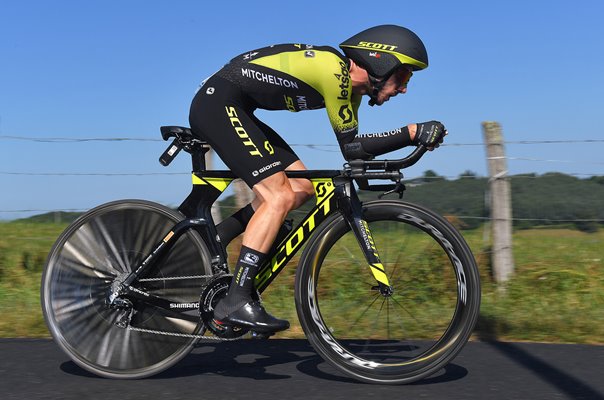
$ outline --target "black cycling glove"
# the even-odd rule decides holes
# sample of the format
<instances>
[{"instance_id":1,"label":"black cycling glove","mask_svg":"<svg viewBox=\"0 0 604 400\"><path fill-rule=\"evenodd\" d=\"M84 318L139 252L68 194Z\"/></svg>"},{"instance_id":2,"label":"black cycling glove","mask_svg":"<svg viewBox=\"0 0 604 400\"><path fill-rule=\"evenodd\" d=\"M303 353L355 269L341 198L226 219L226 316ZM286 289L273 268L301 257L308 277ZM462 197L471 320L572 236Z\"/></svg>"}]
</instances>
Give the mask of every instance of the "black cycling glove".
<instances>
[{"instance_id":1,"label":"black cycling glove","mask_svg":"<svg viewBox=\"0 0 604 400\"><path fill-rule=\"evenodd\" d=\"M417 123L417 128L415 137L413 143L417 145L421 144L428 148L437 148L443 141L444 137L446 134L446 130L444 126L441 122L437 121L428 121L430 122Z\"/></svg>"}]
</instances>

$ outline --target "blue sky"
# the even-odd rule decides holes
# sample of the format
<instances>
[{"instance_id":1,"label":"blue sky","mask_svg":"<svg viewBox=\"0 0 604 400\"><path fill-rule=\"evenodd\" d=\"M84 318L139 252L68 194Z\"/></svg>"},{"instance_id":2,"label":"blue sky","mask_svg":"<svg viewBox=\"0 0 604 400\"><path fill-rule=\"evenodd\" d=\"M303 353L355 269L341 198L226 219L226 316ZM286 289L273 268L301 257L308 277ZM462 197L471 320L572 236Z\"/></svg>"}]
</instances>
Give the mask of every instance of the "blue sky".
<instances>
[{"instance_id":1,"label":"blue sky","mask_svg":"<svg viewBox=\"0 0 604 400\"><path fill-rule=\"evenodd\" d=\"M424 1L340 2L310 1L298 2L248 1L212 2L190 1L21 1L2 1L0 11L0 219L11 219L38 213L30 210L86 209L106 201L122 198L142 198L177 206L190 190L189 161L184 153L167 169L156 161L167 144L158 141L160 125L187 125L190 101L200 81L210 75L236 54L270 44L294 42L336 46L343 40L365 28L390 22L412 28L425 42L430 58L430 68L415 74L406 93L381 107L360 107L361 132L384 131L410 123L439 119L449 128L448 145L431 153L407 173L408 178L421 175L428 168L452 179L467 169L486 176L485 152L482 143L481 121L500 121L507 142L572 140L578 143L550 144L507 144L510 173L559 171L584 177L604 174L604 142L581 142L604 139L601 125L604 53L603 1ZM302 146L293 147L310 168L339 168L343 163L324 110L298 113L261 111L258 115L292 144L320 144L319 149ZM10 136L34 138L137 138L151 141L49 143L7 138ZM41 174L144 174L138 176L36 175Z\"/></svg>"}]
</instances>

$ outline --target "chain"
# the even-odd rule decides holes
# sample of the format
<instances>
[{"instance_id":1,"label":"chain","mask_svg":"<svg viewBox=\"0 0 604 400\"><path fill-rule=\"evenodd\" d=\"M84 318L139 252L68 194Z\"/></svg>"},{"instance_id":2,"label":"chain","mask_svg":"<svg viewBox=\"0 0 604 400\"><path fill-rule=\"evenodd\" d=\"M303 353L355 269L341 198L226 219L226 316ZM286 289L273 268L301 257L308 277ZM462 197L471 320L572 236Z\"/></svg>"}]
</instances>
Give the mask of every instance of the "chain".
<instances>
[{"instance_id":1,"label":"chain","mask_svg":"<svg viewBox=\"0 0 604 400\"><path fill-rule=\"evenodd\" d=\"M216 275L195 275L193 276L187 276L169 277L147 278L138 279L138 282L143 282L160 281L177 280L198 279L207 279L212 277Z\"/></svg>"},{"instance_id":2,"label":"chain","mask_svg":"<svg viewBox=\"0 0 604 400\"><path fill-rule=\"evenodd\" d=\"M139 332L155 334L167 336L192 338L208 340L213 341L232 341L241 340L241 338L235 338L231 339L221 338L213 336L205 336L202 334L189 334L172 332L153 330L128 326L128 330L136 331Z\"/></svg>"},{"instance_id":3,"label":"chain","mask_svg":"<svg viewBox=\"0 0 604 400\"><path fill-rule=\"evenodd\" d=\"M241 340L243 337L233 338L222 338L214 336L205 336L206 329L204 327L202 334L190 334L155 330L140 328L129 325L126 329L133 331L152 334L176 337L199 339L213 341L232 341ZM207 279L216 276L216 273L211 275L199 275L187 276L169 277L147 278L139 279L138 282L166 281L173 280Z\"/></svg>"}]
</instances>

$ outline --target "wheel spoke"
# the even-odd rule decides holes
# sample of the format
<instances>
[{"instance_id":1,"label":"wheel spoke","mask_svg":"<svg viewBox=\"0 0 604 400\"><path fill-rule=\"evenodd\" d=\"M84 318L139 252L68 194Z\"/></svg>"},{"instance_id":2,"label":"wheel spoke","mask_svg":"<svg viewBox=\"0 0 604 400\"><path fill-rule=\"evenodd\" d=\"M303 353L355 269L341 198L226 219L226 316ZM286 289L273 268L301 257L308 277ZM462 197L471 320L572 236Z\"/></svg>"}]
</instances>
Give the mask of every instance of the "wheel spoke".
<instances>
[{"instance_id":1,"label":"wheel spoke","mask_svg":"<svg viewBox=\"0 0 604 400\"><path fill-rule=\"evenodd\" d=\"M376 294L372 302L368 305L354 322L348 327L347 331L350 332L355 325L360 321L367 312L379 298L380 294Z\"/></svg>"},{"instance_id":2,"label":"wheel spoke","mask_svg":"<svg viewBox=\"0 0 604 400\"><path fill-rule=\"evenodd\" d=\"M410 311L403 305L397 300L396 300L393 296L392 301L397 305L404 311L419 324L420 323Z\"/></svg>"},{"instance_id":3,"label":"wheel spoke","mask_svg":"<svg viewBox=\"0 0 604 400\"><path fill-rule=\"evenodd\" d=\"M403 256L403 252L399 252L396 257L396 258L394 262L394 269L393 267L389 277L389 281L392 281L399 266L400 265L400 261Z\"/></svg>"},{"instance_id":4,"label":"wheel spoke","mask_svg":"<svg viewBox=\"0 0 604 400\"><path fill-rule=\"evenodd\" d=\"M387 311L387 339L389 339L391 338L390 331L390 301L386 301Z\"/></svg>"},{"instance_id":5,"label":"wheel spoke","mask_svg":"<svg viewBox=\"0 0 604 400\"><path fill-rule=\"evenodd\" d=\"M87 276L105 279L110 279L116 276L119 272L119 271L103 262L99 262L95 257L90 257L98 254L96 252L90 253L90 249L87 250L82 247L76 245L71 241L65 242L64 253L62 256L63 261L70 266L73 270ZM108 270L101 270L97 268L101 266L109 267ZM85 237L80 238L78 234L77 238L81 239Z\"/></svg>"}]
</instances>

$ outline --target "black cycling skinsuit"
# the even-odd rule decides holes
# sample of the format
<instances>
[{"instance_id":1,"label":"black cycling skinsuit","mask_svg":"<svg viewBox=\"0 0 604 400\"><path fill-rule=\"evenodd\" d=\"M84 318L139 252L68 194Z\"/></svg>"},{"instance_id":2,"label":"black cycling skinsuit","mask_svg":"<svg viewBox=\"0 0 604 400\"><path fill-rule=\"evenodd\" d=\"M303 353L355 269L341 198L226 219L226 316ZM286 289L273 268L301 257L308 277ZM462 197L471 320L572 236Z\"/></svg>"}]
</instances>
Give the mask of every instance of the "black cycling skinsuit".
<instances>
[{"instance_id":1,"label":"black cycling skinsuit","mask_svg":"<svg viewBox=\"0 0 604 400\"><path fill-rule=\"evenodd\" d=\"M361 95L353 95L348 60L332 47L295 44L283 44L258 49L239 55L204 82L193 100L189 117L192 131L208 142L231 170L251 187L263 179L286 168L298 159L297 155L277 133L252 114L256 109L297 111L325 108L345 158L368 158L394 150L410 144L409 135L404 127L389 132L358 135L358 111Z\"/></svg>"}]
</instances>

